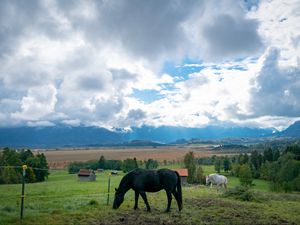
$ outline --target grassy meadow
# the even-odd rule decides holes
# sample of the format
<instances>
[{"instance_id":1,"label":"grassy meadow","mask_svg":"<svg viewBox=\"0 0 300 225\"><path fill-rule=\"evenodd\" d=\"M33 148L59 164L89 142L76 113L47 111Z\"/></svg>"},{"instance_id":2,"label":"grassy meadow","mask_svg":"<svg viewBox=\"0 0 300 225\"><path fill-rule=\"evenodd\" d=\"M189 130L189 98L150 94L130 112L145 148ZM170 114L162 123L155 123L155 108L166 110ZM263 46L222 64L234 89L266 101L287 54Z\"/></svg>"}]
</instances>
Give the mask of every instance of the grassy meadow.
<instances>
[{"instance_id":1,"label":"grassy meadow","mask_svg":"<svg viewBox=\"0 0 300 225\"><path fill-rule=\"evenodd\" d=\"M134 192L130 191L126 194L124 202L118 210L113 210L112 207L114 188L117 187L123 175L111 176L111 185L110 202L107 206L108 170L101 173L97 173L97 182L79 182L76 175L67 173L66 171L52 171L47 181L42 183L26 184L26 190L24 218L22 222L19 221L21 185L0 185L0 225L18 224L29 225L43 225L47 224L60 225L71 225L81 224L86 225L131 224L175 224L187 224L191 225L206 224L300 224L300 194L269 193L268 189L268 183L260 180L255 180L252 188L258 201L250 202L246 202L229 198L225 198L222 191L218 192L205 186L197 185L189 185L183 187L183 197L184 207L181 213L178 212L175 200L173 199L172 204L171 213L165 213L163 212L166 207L167 201L164 191L156 193L148 193L148 199L153 212L146 212L144 203L140 197L139 202L139 210L133 210L134 200ZM239 183L237 178L229 177L229 188L232 188ZM213 172L213 166L204 166L205 174Z\"/></svg>"}]
</instances>

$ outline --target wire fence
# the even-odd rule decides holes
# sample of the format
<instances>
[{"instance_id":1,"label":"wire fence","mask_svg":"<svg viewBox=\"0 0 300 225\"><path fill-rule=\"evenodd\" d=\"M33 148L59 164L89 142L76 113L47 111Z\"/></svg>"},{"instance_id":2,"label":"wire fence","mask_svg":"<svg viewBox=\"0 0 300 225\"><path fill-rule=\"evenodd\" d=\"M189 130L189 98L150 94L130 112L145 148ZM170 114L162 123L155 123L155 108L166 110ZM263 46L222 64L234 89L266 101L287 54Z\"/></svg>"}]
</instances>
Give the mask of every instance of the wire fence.
<instances>
[{"instance_id":1,"label":"wire fence","mask_svg":"<svg viewBox=\"0 0 300 225\"><path fill-rule=\"evenodd\" d=\"M26 169L29 168L36 170L49 171L61 171L64 169L58 169L44 168L39 168L27 166ZM0 166L0 168L14 168L16 169L21 168L21 170L23 166Z\"/></svg>"},{"instance_id":2,"label":"wire fence","mask_svg":"<svg viewBox=\"0 0 300 225\"><path fill-rule=\"evenodd\" d=\"M104 183L104 186L102 186L102 190L104 190L106 186L107 190L108 191L102 192L96 192L84 194L80 194L72 193L75 190L72 190L71 194L56 194L50 193L53 191L51 191L46 195L47 190L43 190L43 194L39 193L35 193L31 194L27 191L26 196L24 191L25 189L25 181L26 171L27 169L38 170L53 172L58 171L64 171L60 169L40 168L32 167L28 167L25 165L21 165L23 166L0 166L0 169L10 168L17 169L21 169L23 170L22 177L22 191L21 195L17 194L9 194L1 195L1 201L9 200L13 199L17 199L21 198L20 218L22 221L23 217L24 205L24 198L29 199L33 201L39 201L39 200L43 201L43 199L52 199L50 200L61 199L72 198L76 197L78 198L93 197L91 198L99 197L103 198L107 197L106 205L110 204L109 203L110 187L110 178L111 174L108 174L108 180L107 187ZM61 175L64 176L66 175Z\"/></svg>"}]
</instances>

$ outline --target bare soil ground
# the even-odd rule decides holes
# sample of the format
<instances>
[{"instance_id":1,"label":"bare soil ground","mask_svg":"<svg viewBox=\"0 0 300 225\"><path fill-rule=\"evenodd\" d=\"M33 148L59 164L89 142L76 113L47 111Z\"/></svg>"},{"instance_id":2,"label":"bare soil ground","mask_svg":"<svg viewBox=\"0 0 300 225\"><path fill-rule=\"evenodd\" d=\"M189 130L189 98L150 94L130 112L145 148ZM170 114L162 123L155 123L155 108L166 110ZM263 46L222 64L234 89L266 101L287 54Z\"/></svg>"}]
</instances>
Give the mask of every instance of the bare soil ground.
<instances>
[{"instance_id":1,"label":"bare soil ground","mask_svg":"<svg viewBox=\"0 0 300 225\"><path fill-rule=\"evenodd\" d=\"M102 154L106 159L123 160L127 158L131 158L135 157L139 160L145 160L150 158L155 159L161 162L165 160L169 162L179 162L183 160L185 154L189 152L189 151L193 151L196 157L208 157L217 154L223 154L212 150L212 147L207 146L195 147L181 147L174 146L170 147L160 147L154 148L150 147L138 148L108 148L86 149L70 149L48 150L36 150L39 152L43 152L45 155L49 164L53 168L62 168L66 166L69 162L78 161L98 160Z\"/></svg>"}]
</instances>

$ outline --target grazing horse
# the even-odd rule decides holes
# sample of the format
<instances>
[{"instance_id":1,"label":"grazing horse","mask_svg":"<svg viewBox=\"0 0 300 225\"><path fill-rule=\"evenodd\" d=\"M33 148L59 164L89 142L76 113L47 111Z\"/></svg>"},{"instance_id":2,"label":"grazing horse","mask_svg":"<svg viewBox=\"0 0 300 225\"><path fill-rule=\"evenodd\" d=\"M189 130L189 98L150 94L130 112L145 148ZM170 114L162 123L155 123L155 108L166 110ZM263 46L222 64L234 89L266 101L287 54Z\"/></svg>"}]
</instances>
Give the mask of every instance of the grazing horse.
<instances>
[{"instance_id":1,"label":"grazing horse","mask_svg":"<svg viewBox=\"0 0 300 225\"><path fill-rule=\"evenodd\" d=\"M227 190L227 185L228 181L226 177L222 175L216 174L211 174L207 176L206 177L206 185L209 185L210 184L211 189L212 187L212 185L217 185L217 192L221 186L224 185L225 190Z\"/></svg>"},{"instance_id":2,"label":"grazing horse","mask_svg":"<svg viewBox=\"0 0 300 225\"><path fill-rule=\"evenodd\" d=\"M182 199L181 180L179 174L175 171L167 169L151 170L147 170L138 168L133 170L125 175L122 179L120 183L118 188L116 188L115 197L113 204L113 208L117 210L124 200L124 195L129 189L133 189L135 192L135 202L134 209L138 209L138 201L139 195L141 195L147 207L147 211L151 211L145 192L157 192L163 189L166 191L168 202L166 212L170 211L171 202L172 198L172 193L176 200L180 212L182 208Z\"/></svg>"}]
</instances>

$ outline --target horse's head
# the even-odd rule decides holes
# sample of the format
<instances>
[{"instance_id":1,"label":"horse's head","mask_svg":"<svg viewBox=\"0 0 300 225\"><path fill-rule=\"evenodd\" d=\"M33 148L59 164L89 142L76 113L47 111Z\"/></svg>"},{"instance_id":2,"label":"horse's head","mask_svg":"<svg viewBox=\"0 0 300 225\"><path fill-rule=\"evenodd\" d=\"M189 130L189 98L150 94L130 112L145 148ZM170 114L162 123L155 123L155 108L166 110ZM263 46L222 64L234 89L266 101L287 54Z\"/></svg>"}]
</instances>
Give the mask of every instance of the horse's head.
<instances>
[{"instance_id":1,"label":"horse's head","mask_svg":"<svg viewBox=\"0 0 300 225\"><path fill-rule=\"evenodd\" d=\"M206 176L206 185L209 185L210 183L210 181L209 176Z\"/></svg>"},{"instance_id":2,"label":"horse's head","mask_svg":"<svg viewBox=\"0 0 300 225\"><path fill-rule=\"evenodd\" d=\"M116 187L115 189L115 198L113 204L113 209L115 209L119 208L122 203L123 203L124 199L124 193L118 189Z\"/></svg>"}]
</instances>

